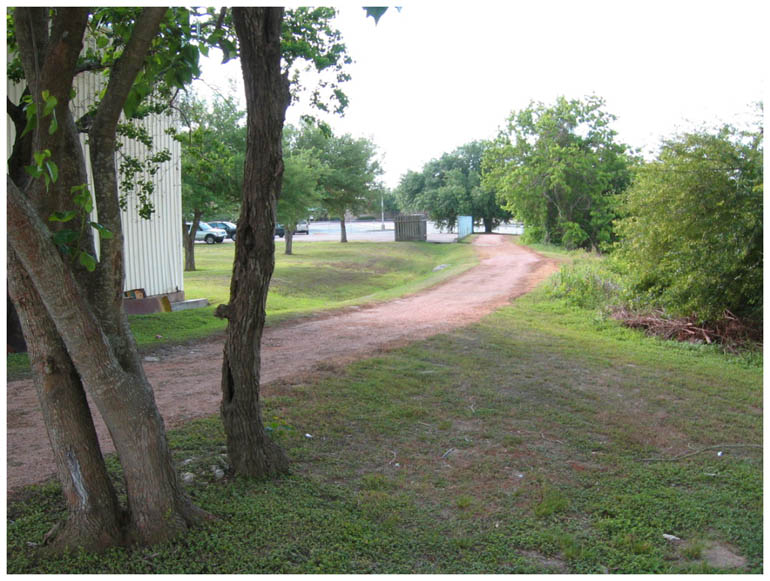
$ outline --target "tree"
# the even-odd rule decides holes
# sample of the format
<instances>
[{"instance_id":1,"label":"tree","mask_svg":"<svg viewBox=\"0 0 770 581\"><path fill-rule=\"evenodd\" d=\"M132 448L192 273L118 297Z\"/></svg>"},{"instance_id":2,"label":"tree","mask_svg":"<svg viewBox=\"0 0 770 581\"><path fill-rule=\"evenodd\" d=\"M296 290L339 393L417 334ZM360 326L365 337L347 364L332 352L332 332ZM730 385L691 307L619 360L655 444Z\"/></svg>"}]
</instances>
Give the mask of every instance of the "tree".
<instances>
[{"instance_id":1,"label":"tree","mask_svg":"<svg viewBox=\"0 0 770 581\"><path fill-rule=\"evenodd\" d=\"M286 454L266 434L261 416L259 396L261 335L264 327L266 298L274 266L274 232L277 201L281 191L284 164L282 158L282 132L286 109L292 98L291 90L294 67L303 61L320 73L330 71L336 76L326 88L332 89L329 99L338 103L337 111L343 109L347 100L337 85L346 79L341 66L350 61L338 33L328 25L335 12L332 8L300 9L286 13L280 8L233 8L232 18L239 45L247 107L247 141L241 206L229 303L218 307L217 315L228 320L222 375L222 413L231 468L237 474L253 477L262 477L280 474L289 470Z\"/></svg>"},{"instance_id":2,"label":"tree","mask_svg":"<svg viewBox=\"0 0 770 581\"><path fill-rule=\"evenodd\" d=\"M293 233L299 221L307 218L311 208L320 203L319 177L320 168L318 160L314 159L309 151L290 151L289 155L284 155L284 172L280 197L277 208L277 218L285 227L285 254L292 255Z\"/></svg>"},{"instance_id":3,"label":"tree","mask_svg":"<svg viewBox=\"0 0 770 581\"><path fill-rule=\"evenodd\" d=\"M322 166L320 175L321 197L323 206L331 216L339 216L341 224L341 242L347 242L345 219L347 212L355 212L370 204L377 186L376 179L382 172L379 162L375 159L376 147L370 140L363 138L354 138L350 135L336 136L327 128L306 126L297 137L296 147L302 149L315 151Z\"/></svg>"},{"instance_id":4,"label":"tree","mask_svg":"<svg viewBox=\"0 0 770 581\"><path fill-rule=\"evenodd\" d=\"M624 196L624 217L617 226L621 238L616 255L627 265L633 291L653 305L661 305L675 315L688 316L695 314L701 321L717 322L726 310L761 324L763 308L763 130L760 121L753 131L742 132L728 125L714 131L703 130L679 135L665 141L656 159L638 168L634 182Z\"/></svg>"},{"instance_id":5,"label":"tree","mask_svg":"<svg viewBox=\"0 0 770 581\"><path fill-rule=\"evenodd\" d=\"M67 520L54 542L58 545L97 549L120 542L154 543L166 540L204 517L204 513L192 505L177 479L161 421L122 307L123 243L120 215L121 199L115 157L121 112L130 118L146 114L140 104L172 69L179 78L192 75L197 63L179 60L185 50L186 11L153 8L121 9L14 8L12 50L19 55L14 74L28 85L23 104L8 103L17 135L7 177L9 241L8 272L9 291L19 314L30 354L37 392L54 452L68 510ZM123 468L128 504L124 513L109 482L84 393L89 393L110 431ZM106 76L106 87L88 115L76 123L69 106L76 74L97 68ZM93 179L93 199L88 190L84 156L78 137L78 126L87 130ZM92 49L79 59L87 28L103 51L99 59ZM101 234L99 258L95 258L93 233ZM98 208L99 224L87 220L92 206ZM84 226L71 228L76 219Z\"/></svg>"},{"instance_id":6,"label":"tree","mask_svg":"<svg viewBox=\"0 0 770 581\"><path fill-rule=\"evenodd\" d=\"M182 143L182 194L183 212L192 224L190 228L183 228L186 271L195 271L194 244L199 222L204 212L228 211L233 214L237 214L243 179L243 168L246 145L246 130L242 122L245 113L240 110L233 96L215 98L210 109L202 102L193 97L183 100L179 107L188 131L178 133L177 138Z\"/></svg>"},{"instance_id":7,"label":"tree","mask_svg":"<svg viewBox=\"0 0 770 581\"><path fill-rule=\"evenodd\" d=\"M597 250L609 244L614 238L612 223L617 216L617 199L630 182L628 147L615 141L616 133L609 126L615 117L603 111L604 100L592 96L583 101L560 98L551 106L532 103L524 110L511 114L506 128L483 155L483 184L496 192L510 212L525 223L525 234L529 239L565 245L570 248L583 247Z\"/></svg>"},{"instance_id":8,"label":"tree","mask_svg":"<svg viewBox=\"0 0 770 581\"><path fill-rule=\"evenodd\" d=\"M398 193L400 205L409 210L427 212L429 218L442 227L454 229L459 215L470 215L484 224L485 232L489 233L502 222L510 219L510 213L500 207L493 190L483 185L481 179L481 163L483 152L487 146L485 142L474 141L425 164L421 173L409 172L402 177Z\"/></svg>"},{"instance_id":9,"label":"tree","mask_svg":"<svg viewBox=\"0 0 770 581\"><path fill-rule=\"evenodd\" d=\"M284 169L282 158L282 132L286 109L290 100L288 75L281 72L281 28L283 8L232 8L232 16L240 46L240 53L247 103L247 142L241 212L239 220L229 304L218 306L217 315L228 320L223 362L222 387L222 415L227 437L227 448L231 466L235 472L246 476L261 477L283 473L288 470L288 459L282 450L267 437L261 417L259 395L260 367L260 343L265 320L265 307L269 283L274 267L274 235L276 203L281 190L281 180Z\"/></svg>"},{"instance_id":10,"label":"tree","mask_svg":"<svg viewBox=\"0 0 770 581\"><path fill-rule=\"evenodd\" d=\"M209 12L210 20L191 25L189 10L145 8L70 9L18 8L13 10L11 48L20 56L8 66L15 80L25 80L29 88L22 104L7 104L18 135L8 167L9 293L17 308L27 341L37 389L68 507L68 518L55 542L62 546L96 549L123 542L153 543L165 541L206 516L184 494L173 467L163 426L122 307L123 251L120 208L125 199L121 192L115 165L118 134L146 138L134 127L120 122L121 112L130 120L166 108L150 97L169 98L197 73L197 56L210 42L231 53L226 12ZM272 268L274 200L281 183L280 128L288 100L288 71L280 71L281 9L245 9L232 17L250 69L245 71L250 118L244 182L245 219L239 232L229 310L239 316L227 339L223 377L223 415L233 467L240 474L263 475L286 470L286 456L266 438L258 412L259 341L264 320L264 301ZM128 504L123 510L109 482L83 389L89 393L109 429L123 468ZM91 95L93 109L76 122L68 106L77 73L99 70L107 84L99 95ZM337 68L338 42L313 52L317 69ZM90 195L77 131L88 131L94 193ZM137 192L145 215L151 215L151 182L144 181ZM87 27L95 45L81 53ZM101 236L99 256L95 254L94 233ZM97 208L100 223L88 221L93 208ZM298 55L313 48L313 43L295 48ZM137 176L135 163L127 168Z\"/></svg>"}]
</instances>

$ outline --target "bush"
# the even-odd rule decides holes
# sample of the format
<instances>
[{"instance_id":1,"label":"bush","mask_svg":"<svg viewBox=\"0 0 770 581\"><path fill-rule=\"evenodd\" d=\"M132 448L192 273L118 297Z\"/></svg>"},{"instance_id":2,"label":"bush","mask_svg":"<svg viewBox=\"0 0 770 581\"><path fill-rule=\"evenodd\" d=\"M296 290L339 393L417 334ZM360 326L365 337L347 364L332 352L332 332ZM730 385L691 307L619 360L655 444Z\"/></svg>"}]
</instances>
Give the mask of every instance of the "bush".
<instances>
[{"instance_id":1,"label":"bush","mask_svg":"<svg viewBox=\"0 0 770 581\"><path fill-rule=\"evenodd\" d=\"M695 317L700 322L720 320L727 310L742 318L758 322L762 321L763 227L763 168L762 131L761 126L753 133L740 132L728 126L712 134L706 131L679 136L665 143L657 159L640 169L632 186L627 192L624 207L627 216L616 225L621 240L617 255L626 263L629 273L629 286L642 302L665 308L672 316Z\"/></svg>"},{"instance_id":2,"label":"bush","mask_svg":"<svg viewBox=\"0 0 770 581\"><path fill-rule=\"evenodd\" d=\"M565 299L579 307L589 309L604 308L618 303L621 299L622 284L620 276L612 270L606 259L588 258L581 258L575 260L572 264L563 266L549 281L548 291L551 296Z\"/></svg>"}]
</instances>

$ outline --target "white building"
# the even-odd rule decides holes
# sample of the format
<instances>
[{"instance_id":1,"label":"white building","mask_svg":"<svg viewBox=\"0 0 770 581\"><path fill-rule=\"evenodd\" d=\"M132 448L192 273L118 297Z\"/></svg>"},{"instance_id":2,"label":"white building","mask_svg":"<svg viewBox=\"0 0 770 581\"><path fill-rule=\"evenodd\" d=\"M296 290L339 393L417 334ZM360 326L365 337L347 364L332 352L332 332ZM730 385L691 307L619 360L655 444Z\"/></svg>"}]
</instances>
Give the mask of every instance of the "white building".
<instances>
[{"instance_id":1,"label":"white building","mask_svg":"<svg viewBox=\"0 0 770 581\"><path fill-rule=\"evenodd\" d=\"M140 122L153 137L153 151L169 150L172 160L163 163L154 178L155 188L151 198L155 211L150 219L143 219L138 215L136 197L133 193L128 196L126 208L122 213L125 249L125 267L124 292L139 289L151 300L139 301L126 301L127 312L153 312L163 303L158 299L165 296L173 303L184 299L181 186L181 145L165 132L172 126L173 118L167 115L153 115ZM75 83L76 97L71 106L76 119L87 111L90 99L94 99L104 81L100 74L86 73L78 76ZM141 160L147 156L147 148L136 140L123 139L122 151ZM8 83L8 96L14 103L18 103L25 86ZM7 123L7 135L8 153L12 151L15 135L13 123L9 117ZM93 193L93 184L85 135L81 135L81 142L84 148L89 176L89 187ZM116 167L121 163L118 156Z\"/></svg>"}]
</instances>

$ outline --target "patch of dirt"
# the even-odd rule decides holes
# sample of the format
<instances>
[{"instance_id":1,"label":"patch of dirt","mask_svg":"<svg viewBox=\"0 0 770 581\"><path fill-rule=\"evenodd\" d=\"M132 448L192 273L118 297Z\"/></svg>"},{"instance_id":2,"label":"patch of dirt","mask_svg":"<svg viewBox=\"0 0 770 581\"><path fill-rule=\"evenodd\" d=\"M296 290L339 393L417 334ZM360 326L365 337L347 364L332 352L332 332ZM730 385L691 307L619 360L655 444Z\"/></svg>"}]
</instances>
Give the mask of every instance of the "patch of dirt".
<instances>
[{"instance_id":1,"label":"patch of dirt","mask_svg":"<svg viewBox=\"0 0 770 581\"><path fill-rule=\"evenodd\" d=\"M712 542L707 548L703 550L702 557L711 567L729 569L738 568L745 568L747 564L747 560L736 552L734 548L722 543Z\"/></svg>"},{"instance_id":2,"label":"patch of dirt","mask_svg":"<svg viewBox=\"0 0 770 581\"><path fill-rule=\"evenodd\" d=\"M566 574L569 570L566 561L556 556L546 556L538 552L529 550L520 551L520 554L529 560L534 562L543 567L550 570L549 572Z\"/></svg>"},{"instance_id":3,"label":"patch of dirt","mask_svg":"<svg viewBox=\"0 0 770 581\"><path fill-rule=\"evenodd\" d=\"M481 260L479 265L437 286L397 300L293 321L265 329L262 346L262 393L268 397L276 391L286 391L286 381L301 380L322 370L334 369L355 360L472 323L530 290L559 268L557 262L513 243L510 237L502 235L483 235L473 242ZM220 385L223 339L219 337L208 341L161 350L160 361L145 361L145 370L153 387L157 404L168 429L194 418L209 416L218 412L221 398ZM7 483L9 491L48 479L56 469L32 380L9 381L7 391ZM107 430L94 410L96 427L104 454L115 451ZM270 382L276 382L275 391Z\"/></svg>"}]
</instances>

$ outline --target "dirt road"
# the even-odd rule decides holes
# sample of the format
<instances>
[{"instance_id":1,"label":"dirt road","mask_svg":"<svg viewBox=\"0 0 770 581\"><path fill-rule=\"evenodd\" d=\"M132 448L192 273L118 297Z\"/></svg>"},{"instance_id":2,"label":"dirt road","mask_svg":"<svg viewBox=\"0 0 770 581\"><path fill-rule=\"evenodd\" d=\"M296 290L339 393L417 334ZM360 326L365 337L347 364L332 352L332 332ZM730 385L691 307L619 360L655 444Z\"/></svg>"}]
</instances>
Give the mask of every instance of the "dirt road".
<instances>
[{"instance_id":1,"label":"dirt road","mask_svg":"<svg viewBox=\"0 0 770 581\"><path fill-rule=\"evenodd\" d=\"M367 356L379 349L421 339L471 323L528 291L557 268L553 262L512 243L510 237L499 235L485 235L477 238L473 244L481 259L480 265L440 285L401 299L366 307L346 309L336 313L288 323L265 329L262 346L262 372L263 394L270 396L270 382L305 375L321 362L342 363ZM172 348L160 354L159 361L146 361L145 369L155 391L156 401L168 427L174 427L189 419L217 414L220 400L220 379L223 343L219 340ZM45 480L55 472L53 458L31 380L9 382L7 392L7 476L8 490ZM95 420L104 453L114 450L105 426L97 416Z\"/></svg>"}]
</instances>

